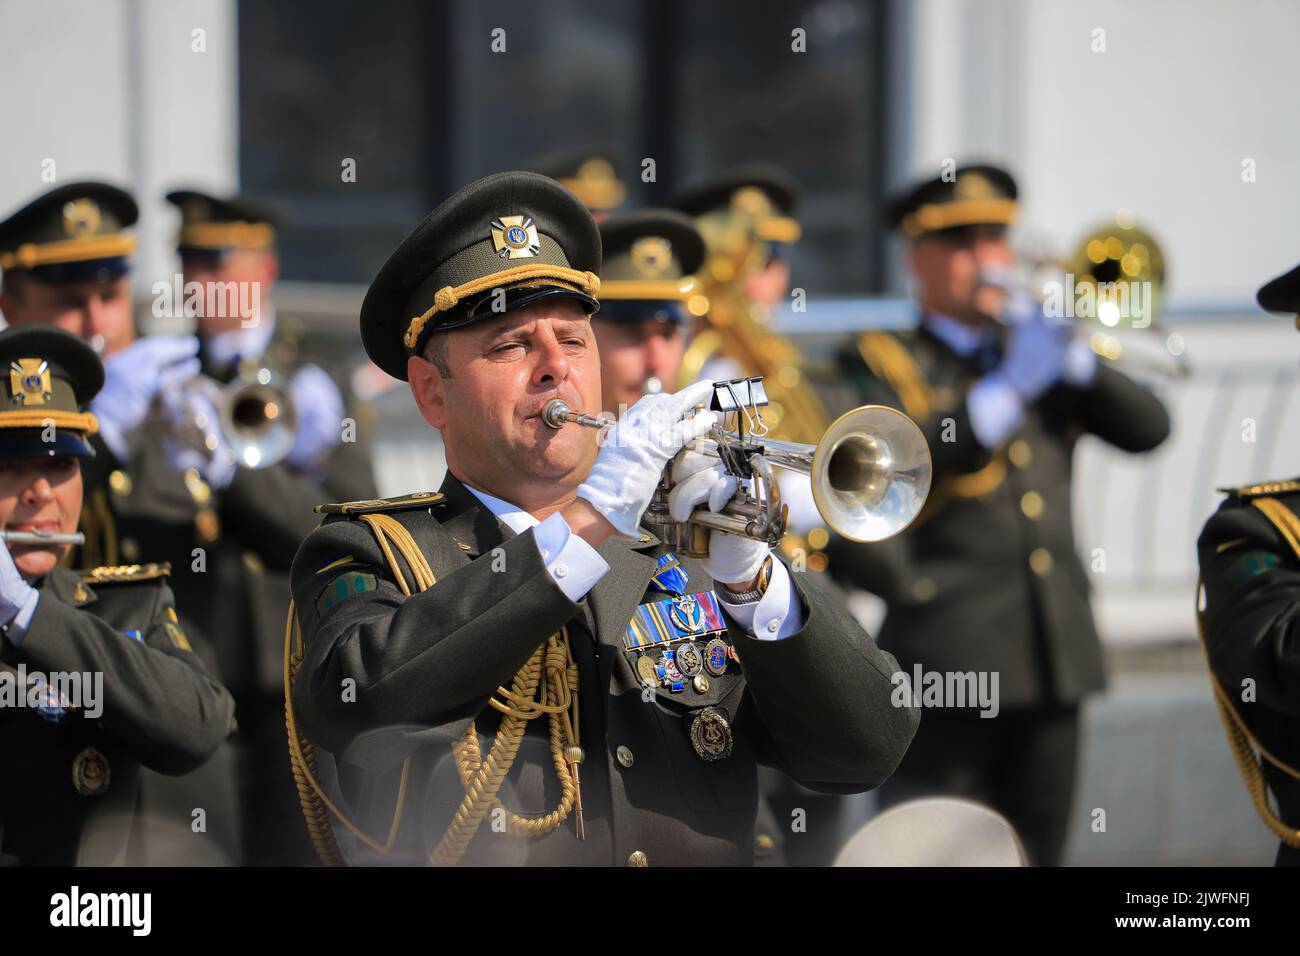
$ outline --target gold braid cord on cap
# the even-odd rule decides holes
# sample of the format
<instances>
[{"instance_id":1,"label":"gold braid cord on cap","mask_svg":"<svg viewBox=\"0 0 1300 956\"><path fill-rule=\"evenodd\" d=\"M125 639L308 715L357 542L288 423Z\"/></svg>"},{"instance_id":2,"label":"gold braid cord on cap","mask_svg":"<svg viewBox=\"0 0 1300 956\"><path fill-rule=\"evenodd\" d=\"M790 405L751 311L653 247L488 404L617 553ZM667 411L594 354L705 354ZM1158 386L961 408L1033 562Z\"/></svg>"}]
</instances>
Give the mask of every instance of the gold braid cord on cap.
<instances>
[{"instance_id":1,"label":"gold braid cord on cap","mask_svg":"<svg viewBox=\"0 0 1300 956\"><path fill-rule=\"evenodd\" d=\"M0 252L0 269L31 268L43 265L124 256L135 250L136 244L135 237L124 234L111 234L61 240L45 243L27 243L10 252Z\"/></svg>"},{"instance_id":2,"label":"gold braid cord on cap","mask_svg":"<svg viewBox=\"0 0 1300 956\"><path fill-rule=\"evenodd\" d=\"M537 263L514 267L472 280L455 287L445 286L436 291L434 304L425 312L411 319L403 340L407 348L414 350L423 331L430 318L437 313L450 311L467 298L495 288L527 281L548 279L573 286L576 290L595 296L600 288L600 278L590 271L581 271L562 266Z\"/></svg>"},{"instance_id":3,"label":"gold braid cord on cap","mask_svg":"<svg viewBox=\"0 0 1300 956\"><path fill-rule=\"evenodd\" d=\"M92 413L37 408L0 410L0 426L7 428L45 428L51 426L81 432L88 436L98 432L98 418Z\"/></svg>"},{"instance_id":4,"label":"gold braid cord on cap","mask_svg":"<svg viewBox=\"0 0 1300 956\"><path fill-rule=\"evenodd\" d=\"M987 198L952 201L947 203L922 205L914 212L903 217L901 227L903 234L910 238L915 238L926 233L956 227L986 222L1004 224L1010 224L1016 217L1016 201L1009 198Z\"/></svg>"},{"instance_id":5,"label":"gold braid cord on cap","mask_svg":"<svg viewBox=\"0 0 1300 956\"><path fill-rule=\"evenodd\" d=\"M506 810L507 834L538 838L558 828L576 806L579 838L583 838L577 768L583 757L579 744L578 669L572 657L567 627L538 647L514 678L510 689L500 687L488 703L504 715L486 759L482 756L474 721L451 747L466 793L449 826L427 861L436 865L455 865L461 858L486 815L501 804L497 794L515 759L530 721L544 715L549 718L552 754L563 795L557 808L539 818L526 818ZM411 758L404 761L398 794L387 838L382 844L365 834L324 793L317 778L315 749L298 727L292 707L292 690L306 650L292 601L286 625L284 660L285 713L291 764L305 821L319 857L325 865L347 865L330 823L331 812L361 842L382 855L391 852L395 844L406 796ZM407 597L412 593L393 548L393 544L414 575L417 592L426 590L436 582L432 570L407 529L388 514L365 514L360 516L371 528L399 587Z\"/></svg>"},{"instance_id":6,"label":"gold braid cord on cap","mask_svg":"<svg viewBox=\"0 0 1300 956\"><path fill-rule=\"evenodd\" d=\"M264 248L272 245L275 239L275 229L267 223L237 221L224 223L193 223L182 226L178 236L178 245L199 248L221 248L232 247L250 249Z\"/></svg>"},{"instance_id":7,"label":"gold braid cord on cap","mask_svg":"<svg viewBox=\"0 0 1300 956\"><path fill-rule=\"evenodd\" d=\"M1280 819L1269 805L1267 783L1263 775L1263 764L1265 760L1290 777L1300 781L1300 771L1274 755L1253 735L1236 709L1230 696L1220 682L1210 663L1208 644L1205 634L1205 611L1196 607L1198 634L1206 660L1216 703L1234 760L1253 804L1263 823L1277 838L1290 847L1300 848L1300 829ZM1251 502L1277 529L1300 559L1300 519L1277 499L1265 497ZM1198 579L1196 593L1199 599L1203 583Z\"/></svg>"}]
</instances>

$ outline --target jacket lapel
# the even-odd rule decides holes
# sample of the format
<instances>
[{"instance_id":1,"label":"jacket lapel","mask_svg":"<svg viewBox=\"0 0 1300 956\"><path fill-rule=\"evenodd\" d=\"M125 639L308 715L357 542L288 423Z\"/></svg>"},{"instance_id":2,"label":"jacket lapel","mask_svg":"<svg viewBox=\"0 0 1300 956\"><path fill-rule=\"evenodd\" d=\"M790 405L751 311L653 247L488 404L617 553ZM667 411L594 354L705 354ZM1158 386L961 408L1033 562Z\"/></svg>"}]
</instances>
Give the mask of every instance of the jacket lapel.
<instances>
[{"instance_id":1,"label":"jacket lapel","mask_svg":"<svg viewBox=\"0 0 1300 956\"><path fill-rule=\"evenodd\" d=\"M645 593L657 564L655 550L660 542L652 535L642 532L642 540L629 541L610 536L597 551L611 567L587 596L599 642L622 648L622 637L629 621ZM515 536L515 532L493 515L461 482L448 471L440 490L446 498L438 517L441 526L455 541L463 559L474 559Z\"/></svg>"},{"instance_id":2,"label":"jacket lapel","mask_svg":"<svg viewBox=\"0 0 1300 956\"><path fill-rule=\"evenodd\" d=\"M439 522L444 530L456 540L458 549L471 559L489 551L515 536L515 532L497 518L451 473L447 472L440 490L445 500L438 513Z\"/></svg>"},{"instance_id":3,"label":"jacket lapel","mask_svg":"<svg viewBox=\"0 0 1300 956\"><path fill-rule=\"evenodd\" d=\"M598 550L610 568L588 595L597 632L598 641L622 649L622 638L636 608L640 604L657 565L657 558L654 550L659 542L652 536L646 535L647 541L628 541L610 536Z\"/></svg>"}]
</instances>

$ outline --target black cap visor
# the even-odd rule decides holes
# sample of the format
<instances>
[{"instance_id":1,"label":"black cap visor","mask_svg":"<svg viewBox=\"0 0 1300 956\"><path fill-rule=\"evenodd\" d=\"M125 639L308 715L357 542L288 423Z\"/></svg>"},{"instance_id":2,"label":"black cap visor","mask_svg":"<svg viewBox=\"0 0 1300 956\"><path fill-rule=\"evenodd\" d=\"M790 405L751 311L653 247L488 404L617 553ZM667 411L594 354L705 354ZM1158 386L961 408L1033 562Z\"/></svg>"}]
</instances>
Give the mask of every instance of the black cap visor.
<instances>
[{"instance_id":1,"label":"black cap visor","mask_svg":"<svg viewBox=\"0 0 1300 956\"><path fill-rule=\"evenodd\" d=\"M89 440L79 432L67 429L56 429L52 441L46 441L44 429L0 429L0 461L43 459L62 456L85 458L95 457L95 452Z\"/></svg>"}]
</instances>

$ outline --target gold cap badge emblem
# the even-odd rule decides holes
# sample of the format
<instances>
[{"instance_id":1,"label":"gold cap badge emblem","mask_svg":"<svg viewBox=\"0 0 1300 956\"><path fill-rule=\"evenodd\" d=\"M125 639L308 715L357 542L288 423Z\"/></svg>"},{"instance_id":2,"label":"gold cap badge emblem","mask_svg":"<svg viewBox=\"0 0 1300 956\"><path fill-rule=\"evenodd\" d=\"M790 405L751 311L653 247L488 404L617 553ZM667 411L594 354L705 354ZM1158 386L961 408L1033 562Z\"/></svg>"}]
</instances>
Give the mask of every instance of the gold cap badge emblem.
<instances>
[{"instance_id":1,"label":"gold cap badge emblem","mask_svg":"<svg viewBox=\"0 0 1300 956\"><path fill-rule=\"evenodd\" d=\"M42 405L50 401L52 394L51 373L47 361L37 358L11 361L10 387L13 404L30 405Z\"/></svg>"},{"instance_id":2,"label":"gold cap badge emblem","mask_svg":"<svg viewBox=\"0 0 1300 956\"><path fill-rule=\"evenodd\" d=\"M964 172L958 176L954 191L955 198L966 200L978 200L996 197L996 191L990 181L983 175L977 172Z\"/></svg>"},{"instance_id":3,"label":"gold cap badge emblem","mask_svg":"<svg viewBox=\"0 0 1300 956\"><path fill-rule=\"evenodd\" d=\"M640 239L633 243L630 249L631 262L639 275L645 278L657 278L665 274L672 262L672 254L671 245L667 239L655 236Z\"/></svg>"},{"instance_id":4,"label":"gold cap badge emblem","mask_svg":"<svg viewBox=\"0 0 1300 956\"><path fill-rule=\"evenodd\" d=\"M541 251L536 224L530 216L503 216L491 222L491 236L495 250L502 259L512 259L534 257Z\"/></svg>"},{"instance_id":5,"label":"gold cap badge emblem","mask_svg":"<svg viewBox=\"0 0 1300 956\"><path fill-rule=\"evenodd\" d=\"M101 227L102 221L100 210L96 202L90 199L79 199L65 203L63 207L63 223L65 232L69 237L78 238L97 233Z\"/></svg>"}]
</instances>

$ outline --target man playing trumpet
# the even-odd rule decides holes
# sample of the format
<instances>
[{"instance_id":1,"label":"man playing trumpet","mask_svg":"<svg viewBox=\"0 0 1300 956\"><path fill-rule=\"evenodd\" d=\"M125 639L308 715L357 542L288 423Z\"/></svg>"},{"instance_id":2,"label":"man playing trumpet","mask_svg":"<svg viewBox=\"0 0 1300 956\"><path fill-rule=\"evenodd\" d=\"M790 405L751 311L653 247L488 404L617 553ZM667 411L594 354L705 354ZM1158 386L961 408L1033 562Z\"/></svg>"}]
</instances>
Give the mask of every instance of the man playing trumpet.
<instances>
[{"instance_id":1,"label":"man playing trumpet","mask_svg":"<svg viewBox=\"0 0 1300 956\"><path fill-rule=\"evenodd\" d=\"M449 473L438 493L322 507L328 518L301 546L292 574L301 641L291 646L292 699L302 736L334 757L338 794L312 781L317 808L327 798L381 860L605 865L748 864L751 860L758 762L771 763L818 789L851 793L876 786L892 772L916 728L916 711L890 704L895 663L804 575L792 575L762 541L714 531L704 561L670 553L638 524L666 468L676 460L674 516L702 504L720 509L735 484L714 459L679 454L717 421L707 410L712 385L641 398L598 444L596 430L546 424L543 411L555 399L590 413L601 400L599 356L588 315L597 308L601 243L590 213L557 183L533 173L504 173L474 183L436 209L398 248L370 286L361 315L362 338L373 361L409 385L424 418L442 433ZM313 761L300 736L292 747L306 769ZM320 837L323 852L338 855L332 837Z\"/></svg>"}]
</instances>

